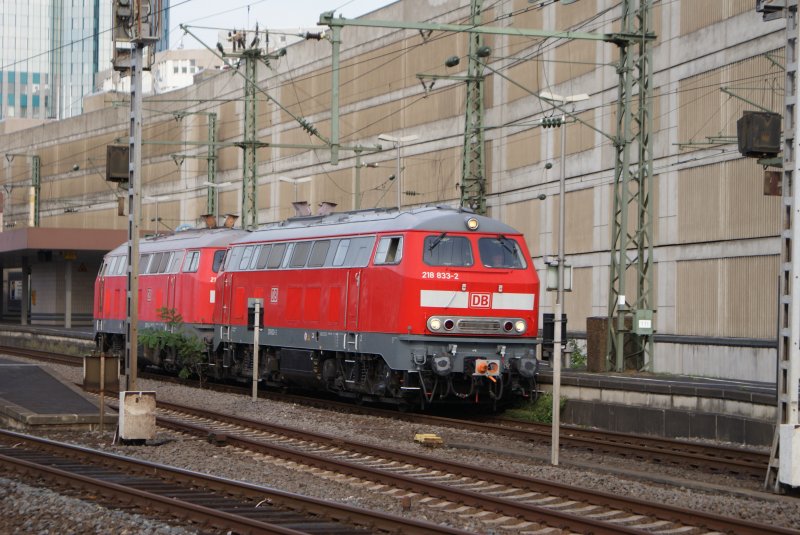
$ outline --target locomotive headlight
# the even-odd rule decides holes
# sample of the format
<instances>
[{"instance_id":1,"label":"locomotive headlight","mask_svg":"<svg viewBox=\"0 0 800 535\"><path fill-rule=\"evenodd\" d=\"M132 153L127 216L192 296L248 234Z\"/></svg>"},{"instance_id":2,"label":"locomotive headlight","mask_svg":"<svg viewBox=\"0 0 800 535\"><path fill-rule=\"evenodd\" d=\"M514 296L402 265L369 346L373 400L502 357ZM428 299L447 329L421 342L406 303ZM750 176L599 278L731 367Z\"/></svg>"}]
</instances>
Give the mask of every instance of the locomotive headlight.
<instances>
[{"instance_id":1,"label":"locomotive headlight","mask_svg":"<svg viewBox=\"0 0 800 535\"><path fill-rule=\"evenodd\" d=\"M514 325L516 332L520 333L524 333L526 329L526 322L523 320L517 320Z\"/></svg>"},{"instance_id":2,"label":"locomotive headlight","mask_svg":"<svg viewBox=\"0 0 800 535\"><path fill-rule=\"evenodd\" d=\"M442 322L440 318L435 317L431 317L428 321L428 326L429 330L434 331L438 331L440 330L442 326Z\"/></svg>"},{"instance_id":3,"label":"locomotive headlight","mask_svg":"<svg viewBox=\"0 0 800 535\"><path fill-rule=\"evenodd\" d=\"M479 226L479 223L476 217L470 217L466 219L466 225L468 229L468 230L473 231L477 230Z\"/></svg>"}]
</instances>

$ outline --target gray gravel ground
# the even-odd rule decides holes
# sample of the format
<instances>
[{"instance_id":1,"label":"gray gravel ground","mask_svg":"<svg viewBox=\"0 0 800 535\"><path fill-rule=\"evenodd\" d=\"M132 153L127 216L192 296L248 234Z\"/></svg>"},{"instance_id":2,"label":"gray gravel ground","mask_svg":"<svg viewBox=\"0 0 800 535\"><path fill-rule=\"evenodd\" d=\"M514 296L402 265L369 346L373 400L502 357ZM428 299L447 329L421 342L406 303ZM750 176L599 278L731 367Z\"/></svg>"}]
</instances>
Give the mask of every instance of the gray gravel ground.
<instances>
[{"instance_id":1,"label":"gray gravel ground","mask_svg":"<svg viewBox=\"0 0 800 535\"><path fill-rule=\"evenodd\" d=\"M637 478L628 472L639 470L652 472L654 468L628 461L562 452L560 466L549 465L549 445L536 446L478 433L418 425L380 418L338 414L323 410L264 400L252 402L249 398L154 382L140 379L138 388L156 391L158 400L191 405L248 418L258 419L406 450L441 456L454 461L475 463L504 472L515 473L652 501L796 529L800 524L800 500L760 492L756 484L674 468L657 468L663 482L655 483ZM111 431L102 435L97 432L46 432L47 436L62 441L87 445L112 452L322 498L433 522L439 522L484 534L493 530L473 519L453 517L430 507L371 490L334 474L326 474L263 457L256 458L230 447L215 447L202 440L165 431L160 432L153 445L137 447L111 444ZM150 533L179 534L187 531L156 521L145 521L141 518L1 479L2 485L2 533ZM446 447L435 449L425 448L413 442L414 433L434 432L444 439ZM58 371L71 381L80 381L80 370L57 366Z\"/></svg>"}]
</instances>

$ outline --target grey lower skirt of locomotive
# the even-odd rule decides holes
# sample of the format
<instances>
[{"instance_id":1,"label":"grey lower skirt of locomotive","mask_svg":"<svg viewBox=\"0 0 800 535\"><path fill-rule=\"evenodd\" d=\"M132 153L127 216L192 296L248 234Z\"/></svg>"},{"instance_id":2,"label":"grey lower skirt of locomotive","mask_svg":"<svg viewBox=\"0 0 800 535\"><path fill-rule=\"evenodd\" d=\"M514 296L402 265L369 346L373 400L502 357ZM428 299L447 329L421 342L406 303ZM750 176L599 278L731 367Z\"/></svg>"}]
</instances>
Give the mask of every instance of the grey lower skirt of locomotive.
<instances>
[{"instance_id":1,"label":"grey lower skirt of locomotive","mask_svg":"<svg viewBox=\"0 0 800 535\"><path fill-rule=\"evenodd\" d=\"M256 355L253 330L244 327L217 327L209 356L208 376L220 379L252 381L254 361L258 363L258 379L263 386L304 391L333 393L340 397L366 402L387 403L424 409L431 405L454 404L482 404L497 408L535 397L538 368L535 345L529 340L498 338L452 338L376 333L355 333L293 329L265 329L260 337Z\"/></svg>"}]
</instances>

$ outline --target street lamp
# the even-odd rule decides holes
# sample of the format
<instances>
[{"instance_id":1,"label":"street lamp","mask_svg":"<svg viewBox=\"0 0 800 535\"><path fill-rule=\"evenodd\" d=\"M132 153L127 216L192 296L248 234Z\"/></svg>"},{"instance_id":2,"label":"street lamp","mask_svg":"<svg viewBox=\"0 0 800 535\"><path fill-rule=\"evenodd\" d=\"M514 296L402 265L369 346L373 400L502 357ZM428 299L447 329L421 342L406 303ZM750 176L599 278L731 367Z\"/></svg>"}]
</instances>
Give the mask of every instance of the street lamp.
<instances>
[{"instance_id":1,"label":"street lamp","mask_svg":"<svg viewBox=\"0 0 800 535\"><path fill-rule=\"evenodd\" d=\"M397 151L396 160L396 170L397 196L397 208L399 212L401 207L402 184L400 158L401 160L401 150L402 144L414 141L420 138L416 135L402 136L404 137L397 137L385 134L380 134L378 137L379 140L387 141L393 143Z\"/></svg>"},{"instance_id":2,"label":"street lamp","mask_svg":"<svg viewBox=\"0 0 800 535\"><path fill-rule=\"evenodd\" d=\"M556 300L554 314L554 333L552 363L553 373L553 380L552 433L551 464L558 465L560 418L559 410L560 406L561 345L561 327L563 311L564 271L565 217L565 172L566 116L562 116L561 120L554 125L561 127L559 194L558 249L556 279ZM580 94L565 96L558 95L548 92L541 92L538 96L543 100L565 104L586 100L590 97L586 94Z\"/></svg>"}]
</instances>

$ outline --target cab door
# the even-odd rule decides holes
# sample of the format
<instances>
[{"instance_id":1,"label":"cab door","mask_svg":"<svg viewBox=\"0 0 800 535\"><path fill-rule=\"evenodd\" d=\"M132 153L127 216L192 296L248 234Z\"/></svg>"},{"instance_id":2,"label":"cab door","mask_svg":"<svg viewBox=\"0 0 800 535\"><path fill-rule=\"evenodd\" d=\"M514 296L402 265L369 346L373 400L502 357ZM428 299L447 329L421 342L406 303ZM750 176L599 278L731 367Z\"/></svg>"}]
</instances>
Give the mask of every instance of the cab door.
<instances>
[{"instance_id":1,"label":"cab door","mask_svg":"<svg viewBox=\"0 0 800 535\"><path fill-rule=\"evenodd\" d=\"M99 272L95 294L95 318L104 319L105 302L104 304L105 296L105 275L110 266L104 261Z\"/></svg>"},{"instance_id":2,"label":"cab door","mask_svg":"<svg viewBox=\"0 0 800 535\"><path fill-rule=\"evenodd\" d=\"M220 296L222 299L222 325L231 325L231 310L233 302L233 294L232 287L233 285L231 272L224 272L223 279L222 296Z\"/></svg>"},{"instance_id":3,"label":"cab door","mask_svg":"<svg viewBox=\"0 0 800 535\"><path fill-rule=\"evenodd\" d=\"M361 284L362 269L358 268L347 269L347 288L346 325L345 327L347 331L354 331L358 330L359 318L359 311Z\"/></svg>"},{"instance_id":4,"label":"cab door","mask_svg":"<svg viewBox=\"0 0 800 535\"><path fill-rule=\"evenodd\" d=\"M177 256L182 255L182 251L174 251L170 257L166 269L166 294L165 299L166 303L165 306L169 309L174 309L179 310L178 304L176 300L176 287L177 277L175 271L176 262L178 261Z\"/></svg>"}]
</instances>

